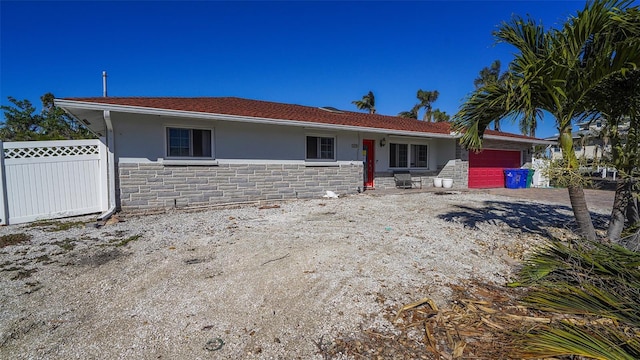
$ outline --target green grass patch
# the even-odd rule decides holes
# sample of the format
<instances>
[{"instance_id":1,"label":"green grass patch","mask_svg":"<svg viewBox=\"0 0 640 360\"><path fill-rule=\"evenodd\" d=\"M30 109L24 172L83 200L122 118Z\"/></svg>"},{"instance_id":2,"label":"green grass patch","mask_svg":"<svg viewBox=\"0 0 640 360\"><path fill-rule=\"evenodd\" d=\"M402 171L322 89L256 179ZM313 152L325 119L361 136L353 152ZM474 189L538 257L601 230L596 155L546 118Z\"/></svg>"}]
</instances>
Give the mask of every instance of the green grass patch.
<instances>
[{"instance_id":1,"label":"green grass patch","mask_svg":"<svg viewBox=\"0 0 640 360\"><path fill-rule=\"evenodd\" d=\"M45 254L46 255L42 255L36 258L35 257L35 262L37 263L50 261L51 260L49 256Z\"/></svg>"},{"instance_id":2,"label":"green grass patch","mask_svg":"<svg viewBox=\"0 0 640 360\"><path fill-rule=\"evenodd\" d=\"M31 277L32 274L38 271L36 268L31 268L33 269L22 269L18 271L18 273L10 280L20 280L22 279Z\"/></svg>"},{"instance_id":3,"label":"green grass patch","mask_svg":"<svg viewBox=\"0 0 640 360\"><path fill-rule=\"evenodd\" d=\"M102 233L102 236L107 237L118 237L118 238L123 236L128 232L125 230L117 230L113 232L106 232Z\"/></svg>"},{"instance_id":4,"label":"green grass patch","mask_svg":"<svg viewBox=\"0 0 640 360\"><path fill-rule=\"evenodd\" d=\"M19 271L24 269L21 267L15 266L15 265L7 268L3 268L2 271L6 271L8 272L15 271Z\"/></svg>"},{"instance_id":5,"label":"green grass patch","mask_svg":"<svg viewBox=\"0 0 640 360\"><path fill-rule=\"evenodd\" d=\"M74 249L75 248L75 244L74 240L70 239L71 238L67 238L61 241L57 241L52 243L54 245L56 245L60 247L65 250L70 251Z\"/></svg>"},{"instance_id":6,"label":"green grass patch","mask_svg":"<svg viewBox=\"0 0 640 360\"><path fill-rule=\"evenodd\" d=\"M78 227L84 227L86 222L80 221L67 221L45 220L42 221L38 221L30 224L28 227L33 228L41 228L41 230L46 231L52 232L63 231Z\"/></svg>"},{"instance_id":7,"label":"green grass patch","mask_svg":"<svg viewBox=\"0 0 640 360\"><path fill-rule=\"evenodd\" d=\"M24 233L17 233L15 234L9 234L1 236L0 237L0 248L4 247L18 244L29 241L32 237L32 235Z\"/></svg>"},{"instance_id":8,"label":"green grass patch","mask_svg":"<svg viewBox=\"0 0 640 360\"><path fill-rule=\"evenodd\" d=\"M114 245L117 247L125 246L130 242L138 240L141 236L142 235L134 235L122 240L121 240ZM119 240L114 240L117 241Z\"/></svg>"}]
</instances>

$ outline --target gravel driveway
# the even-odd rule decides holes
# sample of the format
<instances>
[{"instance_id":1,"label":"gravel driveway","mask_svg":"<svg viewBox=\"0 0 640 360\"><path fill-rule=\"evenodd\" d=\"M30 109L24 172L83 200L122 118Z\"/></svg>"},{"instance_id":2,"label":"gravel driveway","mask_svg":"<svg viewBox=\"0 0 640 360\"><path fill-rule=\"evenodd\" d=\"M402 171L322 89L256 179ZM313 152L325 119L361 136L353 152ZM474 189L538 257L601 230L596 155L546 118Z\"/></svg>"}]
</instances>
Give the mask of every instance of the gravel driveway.
<instances>
[{"instance_id":1,"label":"gravel driveway","mask_svg":"<svg viewBox=\"0 0 640 360\"><path fill-rule=\"evenodd\" d=\"M502 284L511 277L515 261L545 236L567 233L565 227L572 222L572 212L567 206L532 202L483 193L413 193L378 196L371 193L342 198L291 201L269 206L257 206L121 217L122 221L97 228L79 223L69 229L55 231L59 223L1 227L0 236L26 234L28 241L0 248L0 359L238 359L306 359L319 358L317 342L330 343L336 334L354 334L365 329L394 329L382 312L428 296L443 305L451 298L450 284L462 284L471 279ZM596 219L604 220L609 209L596 210Z\"/></svg>"}]
</instances>

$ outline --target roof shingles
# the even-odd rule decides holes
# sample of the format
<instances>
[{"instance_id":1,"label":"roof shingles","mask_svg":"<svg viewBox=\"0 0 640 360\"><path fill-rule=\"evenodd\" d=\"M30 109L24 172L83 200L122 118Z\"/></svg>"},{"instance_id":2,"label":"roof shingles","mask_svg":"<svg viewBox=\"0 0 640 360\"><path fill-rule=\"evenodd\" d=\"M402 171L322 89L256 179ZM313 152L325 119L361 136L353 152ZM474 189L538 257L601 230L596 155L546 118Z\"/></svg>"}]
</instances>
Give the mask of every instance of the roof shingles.
<instances>
[{"instance_id":1,"label":"roof shingles","mask_svg":"<svg viewBox=\"0 0 640 360\"><path fill-rule=\"evenodd\" d=\"M87 98L67 98L63 100L158 109L242 116L271 119L300 121L304 122L350 126L401 131L440 134L451 134L451 124L446 122L434 123L399 117L355 112L341 110L337 112L315 107L246 99L233 97L94 97ZM535 139L520 135L487 130L485 134L525 139Z\"/></svg>"}]
</instances>

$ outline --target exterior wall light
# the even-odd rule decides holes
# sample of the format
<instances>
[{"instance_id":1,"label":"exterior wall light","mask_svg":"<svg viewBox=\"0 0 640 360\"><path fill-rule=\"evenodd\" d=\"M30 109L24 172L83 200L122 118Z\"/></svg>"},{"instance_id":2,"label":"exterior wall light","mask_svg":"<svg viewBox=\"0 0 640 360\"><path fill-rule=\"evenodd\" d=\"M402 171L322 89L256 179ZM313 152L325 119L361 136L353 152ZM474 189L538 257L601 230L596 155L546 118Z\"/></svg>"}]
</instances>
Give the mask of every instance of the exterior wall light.
<instances>
[{"instance_id":1,"label":"exterior wall light","mask_svg":"<svg viewBox=\"0 0 640 360\"><path fill-rule=\"evenodd\" d=\"M380 147L384 147L386 144L386 139L384 138L382 138L379 143Z\"/></svg>"}]
</instances>

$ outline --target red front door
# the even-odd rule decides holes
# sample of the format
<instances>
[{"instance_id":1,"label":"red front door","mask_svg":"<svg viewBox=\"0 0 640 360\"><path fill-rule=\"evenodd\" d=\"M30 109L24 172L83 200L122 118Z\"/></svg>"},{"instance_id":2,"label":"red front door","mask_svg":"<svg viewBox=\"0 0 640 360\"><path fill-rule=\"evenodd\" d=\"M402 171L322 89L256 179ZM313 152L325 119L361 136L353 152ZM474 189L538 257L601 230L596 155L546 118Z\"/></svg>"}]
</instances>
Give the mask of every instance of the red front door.
<instances>
[{"instance_id":1,"label":"red front door","mask_svg":"<svg viewBox=\"0 0 640 360\"><path fill-rule=\"evenodd\" d=\"M375 157L375 140L364 139L363 142L364 168L364 188L373 188L374 186Z\"/></svg>"}]
</instances>

